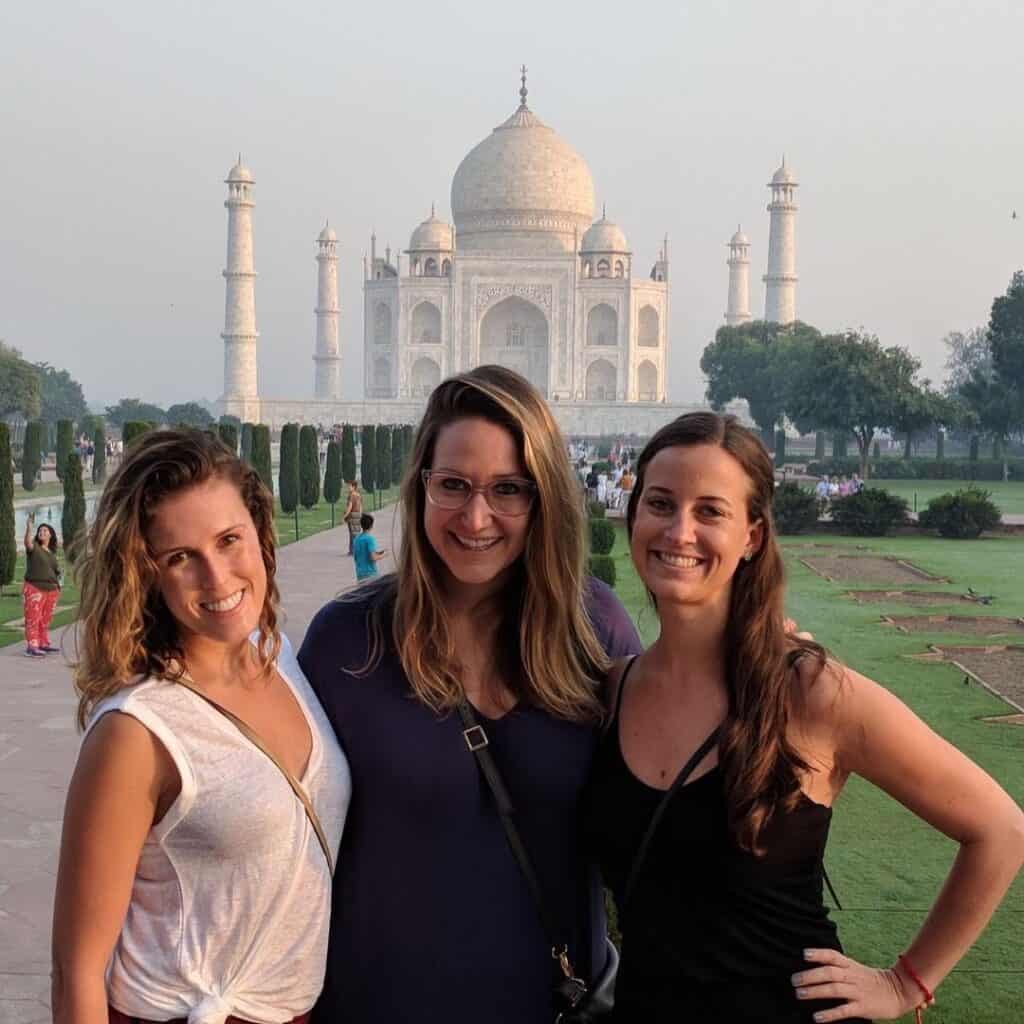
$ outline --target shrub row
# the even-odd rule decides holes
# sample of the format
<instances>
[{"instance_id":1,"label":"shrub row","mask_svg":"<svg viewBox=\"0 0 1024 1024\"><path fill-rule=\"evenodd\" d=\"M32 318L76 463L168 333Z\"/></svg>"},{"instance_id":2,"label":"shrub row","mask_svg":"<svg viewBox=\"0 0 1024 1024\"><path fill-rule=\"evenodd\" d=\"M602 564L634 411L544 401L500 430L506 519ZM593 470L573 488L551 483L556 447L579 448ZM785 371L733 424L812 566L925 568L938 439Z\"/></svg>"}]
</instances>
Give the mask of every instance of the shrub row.
<instances>
[{"instance_id":1,"label":"shrub row","mask_svg":"<svg viewBox=\"0 0 1024 1024\"><path fill-rule=\"evenodd\" d=\"M1000 481L1003 477L1003 464L1001 460L981 459L973 461L968 459L908 459L873 459L870 464L870 476L874 479L971 480ZM850 476L861 468L857 458L833 459L809 462L807 468L808 474L814 476ZM1024 459L1012 458L1008 460L1009 477L1014 480L1024 480Z\"/></svg>"}]
</instances>

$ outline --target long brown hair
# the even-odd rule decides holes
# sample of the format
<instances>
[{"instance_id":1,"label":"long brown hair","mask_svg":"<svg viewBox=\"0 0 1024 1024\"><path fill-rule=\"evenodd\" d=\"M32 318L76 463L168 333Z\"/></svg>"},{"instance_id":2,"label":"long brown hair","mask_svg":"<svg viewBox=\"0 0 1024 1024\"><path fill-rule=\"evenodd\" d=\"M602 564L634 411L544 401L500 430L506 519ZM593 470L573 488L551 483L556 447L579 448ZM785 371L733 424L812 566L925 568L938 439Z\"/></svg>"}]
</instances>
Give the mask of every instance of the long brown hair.
<instances>
[{"instance_id":1,"label":"long brown hair","mask_svg":"<svg viewBox=\"0 0 1024 1024\"><path fill-rule=\"evenodd\" d=\"M268 667L278 655L276 562L272 496L253 468L243 463L217 438L200 430L176 429L149 432L127 449L124 460L103 489L94 520L86 536L86 547L75 568L80 588L80 611L76 634L79 658L75 668L75 687L79 695L78 722L82 728L97 703L140 677L177 678L184 670L177 625L158 591L158 568L147 548L146 530L155 507L168 496L216 477L234 483L255 524L267 578L267 590L260 616L258 650L261 663Z\"/></svg>"},{"instance_id":2,"label":"long brown hair","mask_svg":"<svg viewBox=\"0 0 1024 1024\"><path fill-rule=\"evenodd\" d=\"M381 584L381 597L371 619L370 661L357 674L368 672L380 659L387 633L417 698L439 713L452 709L462 697L461 671L443 591L443 563L429 542L424 528L425 492L421 470L430 468L440 429L459 420L477 416L505 428L514 439L527 474L537 487L524 553L503 596L496 655L500 660L510 687L517 697L558 717L576 721L600 719L602 712L597 690L609 662L596 637L584 605L585 553L583 499L570 467L562 435L548 407L535 388L515 372L498 366L483 366L445 380L431 393L400 488L402 535L395 575Z\"/></svg>"},{"instance_id":3,"label":"long brown hair","mask_svg":"<svg viewBox=\"0 0 1024 1024\"><path fill-rule=\"evenodd\" d=\"M683 415L659 430L642 450L637 465L637 479L627 507L627 528L631 536L648 464L661 450L678 446L713 445L724 449L741 465L751 483L747 511L749 522L762 524L762 542L749 561L741 561L732 581L725 647L728 712L719 739L719 760L722 768L731 830L742 849L759 852L759 837L777 809L792 810L800 798L800 774L810 768L787 738L787 725L801 706L802 689L795 672L796 661L809 656L816 664L815 677L825 667L826 653L820 645L787 634L784 625L784 567L777 542L772 513L774 474L772 458L756 434L739 423L734 416L703 412Z\"/></svg>"}]
</instances>

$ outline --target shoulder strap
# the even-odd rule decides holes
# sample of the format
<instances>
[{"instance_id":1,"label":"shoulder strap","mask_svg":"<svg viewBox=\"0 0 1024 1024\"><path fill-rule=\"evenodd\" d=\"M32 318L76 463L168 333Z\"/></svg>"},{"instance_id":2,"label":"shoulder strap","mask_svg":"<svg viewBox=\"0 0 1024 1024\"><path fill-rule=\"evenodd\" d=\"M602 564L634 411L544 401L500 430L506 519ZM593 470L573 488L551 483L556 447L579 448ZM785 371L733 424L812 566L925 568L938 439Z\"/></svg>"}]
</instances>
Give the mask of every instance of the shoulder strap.
<instances>
[{"instance_id":1,"label":"shoulder strap","mask_svg":"<svg viewBox=\"0 0 1024 1024\"><path fill-rule=\"evenodd\" d=\"M620 716L624 690L627 679L631 672L639 656L640 655L632 655L624 668L619 680L618 685L615 702L614 711L609 723L606 728L606 731L610 731Z\"/></svg>"},{"instance_id":2,"label":"shoulder strap","mask_svg":"<svg viewBox=\"0 0 1024 1024\"><path fill-rule=\"evenodd\" d=\"M574 972L568 957L566 944L559 941L559 932L543 895L537 874L514 821L514 808L498 767L489 749L489 740L470 703L463 697L456 706L463 725L463 737L469 750L475 757L481 772L495 800L508 843L522 875L528 886L554 957L558 961L566 977L572 977Z\"/></svg>"},{"instance_id":3,"label":"shoulder strap","mask_svg":"<svg viewBox=\"0 0 1024 1024\"><path fill-rule=\"evenodd\" d=\"M332 876L334 872L334 862L324 830L308 796L298 781L277 757L272 753L259 736L249 725L232 712L207 695L187 676L182 675L175 680L198 696L228 719L246 739L261 751L278 769L302 804L308 819L317 837Z\"/></svg>"},{"instance_id":4,"label":"shoulder strap","mask_svg":"<svg viewBox=\"0 0 1024 1024\"><path fill-rule=\"evenodd\" d=\"M633 860L624 891L622 905L618 910L623 914L632 894L658 825L672 798L685 783L695 770L717 743L721 729L718 725L685 764L670 787L660 800L653 814Z\"/></svg>"}]
</instances>

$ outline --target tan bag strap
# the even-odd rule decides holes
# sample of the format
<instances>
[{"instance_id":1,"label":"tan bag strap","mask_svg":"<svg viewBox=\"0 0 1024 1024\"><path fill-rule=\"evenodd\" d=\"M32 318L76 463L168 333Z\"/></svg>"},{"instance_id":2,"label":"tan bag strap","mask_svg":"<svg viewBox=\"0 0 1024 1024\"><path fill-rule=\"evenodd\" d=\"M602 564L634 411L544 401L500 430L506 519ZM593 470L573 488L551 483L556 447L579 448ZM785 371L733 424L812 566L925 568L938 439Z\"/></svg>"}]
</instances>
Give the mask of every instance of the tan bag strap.
<instances>
[{"instance_id":1,"label":"tan bag strap","mask_svg":"<svg viewBox=\"0 0 1024 1024\"><path fill-rule=\"evenodd\" d=\"M298 781L276 756L270 751L256 732L243 720L203 692L189 676L183 675L175 680L201 698L225 717L256 747L276 766L304 807L306 815L317 837L332 876L334 872L334 862L324 830L308 796Z\"/></svg>"}]
</instances>

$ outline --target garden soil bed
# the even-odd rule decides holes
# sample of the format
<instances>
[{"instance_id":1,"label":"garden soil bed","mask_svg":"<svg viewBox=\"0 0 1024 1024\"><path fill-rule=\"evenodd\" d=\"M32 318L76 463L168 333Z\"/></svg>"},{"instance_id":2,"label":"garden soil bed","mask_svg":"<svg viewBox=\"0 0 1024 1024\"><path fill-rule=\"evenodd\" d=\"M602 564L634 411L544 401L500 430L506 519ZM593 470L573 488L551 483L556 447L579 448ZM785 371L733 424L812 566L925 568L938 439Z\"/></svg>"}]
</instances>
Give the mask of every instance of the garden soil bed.
<instances>
[{"instance_id":1,"label":"garden soil bed","mask_svg":"<svg viewBox=\"0 0 1024 1024\"><path fill-rule=\"evenodd\" d=\"M892 557L822 554L815 554L799 559L805 566L828 580L854 583L903 584L926 582L949 582L944 579L931 575L908 562Z\"/></svg>"},{"instance_id":2,"label":"garden soil bed","mask_svg":"<svg viewBox=\"0 0 1024 1024\"><path fill-rule=\"evenodd\" d=\"M933 591L875 590L848 591L844 596L851 598L859 603L892 603L916 606L946 605L960 603L976 605L979 603L963 595Z\"/></svg>"},{"instance_id":3,"label":"garden soil bed","mask_svg":"<svg viewBox=\"0 0 1024 1024\"><path fill-rule=\"evenodd\" d=\"M965 635L1014 638L1024 636L1024 619L1017 618L935 615L933 616L883 616L883 622L894 626L902 632L909 633L920 633L947 632Z\"/></svg>"},{"instance_id":4,"label":"garden soil bed","mask_svg":"<svg viewBox=\"0 0 1024 1024\"><path fill-rule=\"evenodd\" d=\"M944 660L951 662L1003 699L1018 711L1024 714L1024 645L996 645L985 647L934 645L932 649L941 655Z\"/></svg>"}]
</instances>

